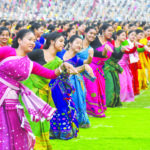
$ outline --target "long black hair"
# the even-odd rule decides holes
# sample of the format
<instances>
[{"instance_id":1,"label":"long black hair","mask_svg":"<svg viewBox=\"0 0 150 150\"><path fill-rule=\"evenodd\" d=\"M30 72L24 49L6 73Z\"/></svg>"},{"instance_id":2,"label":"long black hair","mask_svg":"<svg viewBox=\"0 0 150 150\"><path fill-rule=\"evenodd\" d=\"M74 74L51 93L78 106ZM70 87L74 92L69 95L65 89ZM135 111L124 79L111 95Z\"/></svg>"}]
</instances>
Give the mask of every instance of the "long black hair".
<instances>
[{"instance_id":1,"label":"long black hair","mask_svg":"<svg viewBox=\"0 0 150 150\"><path fill-rule=\"evenodd\" d=\"M110 27L112 27L112 25L107 23L104 23L101 27L99 31L99 32L102 36L102 32L105 31Z\"/></svg>"},{"instance_id":2,"label":"long black hair","mask_svg":"<svg viewBox=\"0 0 150 150\"><path fill-rule=\"evenodd\" d=\"M18 30L24 26L25 25L21 23L17 23L16 28L15 26L15 30Z\"/></svg>"},{"instance_id":3,"label":"long black hair","mask_svg":"<svg viewBox=\"0 0 150 150\"><path fill-rule=\"evenodd\" d=\"M144 31L148 31L146 30L150 29L150 26L146 26L145 28L144 26Z\"/></svg>"},{"instance_id":4,"label":"long black hair","mask_svg":"<svg viewBox=\"0 0 150 150\"><path fill-rule=\"evenodd\" d=\"M92 29L96 30L94 26L90 26L85 29L85 33L87 33Z\"/></svg>"},{"instance_id":5,"label":"long black hair","mask_svg":"<svg viewBox=\"0 0 150 150\"><path fill-rule=\"evenodd\" d=\"M68 33L72 31L73 30L75 29L72 27L70 27L66 32Z\"/></svg>"},{"instance_id":6,"label":"long black hair","mask_svg":"<svg viewBox=\"0 0 150 150\"><path fill-rule=\"evenodd\" d=\"M136 32L136 34L143 33L143 30L139 29L137 29Z\"/></svg>"},{"instance_id":7,"label":"long black hair","mask_svg":"<svg viewBox=\"0 0 150 150\"><path fill-rule=\"evenodd\" d=\"M119 36L123 33L125 32L126 34L125 30L118 30L116 34L118 36Z\"/></svg>"},{"instance_id":8,"label":"long black hair","mask_svg":"<svg viewBox=\"0 0 150 150\"><path fill-rule=\"evenodd\" d=\"M56 26L51 24L46 28L51 32L53 32L55 30Z\"/></svg>"},{"instance_id":9,"label":"long black hair","mask_svg":"<svg viewBox=\"0 0 150 150\"><path fill-rule=\"evenodd\" d=\"M18 39L23 39L27 33L32 32L33 33L31 30L23 29L21 30L17 33L17 34L16 38L13 40L12 45L11 47L16 48L20 47L19 46Z\"/></svg>"},{"instance_id":10,"label":"long black hair","mask_svg":"<svg viewBox=\"0 0 150 150\"><path fill-rule=\"evenodd\" d=\"M136 31L135 30L131 30L128 32L128 36L129 35L134 32L136 33Z\"/></svg>"},{"instance_id":11,"label":"long black hair","mask_svg":"<svg viewBox=\"0 0 150 150\"><path fill-rule=\"evenodd\" d=\"M30 29L30 30L34 32L35 28L36 30L43 26L42 24L38 23L33 23Z\"/></svg>"},{"instance_id":12,"label":"long black hair","mask_svg":"<svg viewBox=\"0 0 150 150\"><path fill-rule=\"evenodd\" d=\"M61 33L57 32L51 32L53 33L49 33L47 37L46 42L44 46L44 49L48 49L51 44L51 40L54 41L55 41L62 36L63 36Z\"/></svg>"},{"instance_id":13,"label":"long black hair","mask_svg":"<svg viewBox=\"0 0 150 150\"><path fill-rule=\"evenodd\" d=\"M69 43L72 43L78 38L82 40L82 38L81 37L77 35L75 35L71 36L71 38L69 39Z\"/></svg>"},{"instance_id":14,"label":"long black hair","mask_svg":"<svg viewBox=\"0 0 150 150\"><path fill-rule=\"evenodd\" d=\"M82 40L82 38L76 34L76 35L71 36L67 44L66 49L67 50L69 50L70 46L69 43L72 44L77 38Z\"/></svg>"}]
</instances>

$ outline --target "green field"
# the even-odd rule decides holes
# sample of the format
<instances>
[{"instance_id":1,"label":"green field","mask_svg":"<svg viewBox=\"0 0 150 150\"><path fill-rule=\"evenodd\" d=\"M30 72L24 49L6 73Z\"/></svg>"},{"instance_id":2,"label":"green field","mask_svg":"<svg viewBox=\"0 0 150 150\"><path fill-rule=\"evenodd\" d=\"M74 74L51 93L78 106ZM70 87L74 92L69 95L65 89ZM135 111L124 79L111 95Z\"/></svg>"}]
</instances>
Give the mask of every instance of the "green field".
<instances>
[{"instance_id":1,"label":"green field","mask_svg":"<svg viewBox=\"0 0 150 150\"><path fill-rule=\"evenodd\" d=\"M51 143L53 147L53 150L150 150L150 89L141 92L140 96L137 96L135 102L128 103L124 103L122 107L118 108L108 108L107 113L106 112L107 117L105 118L98 118L90 117L91 127L92 128L86 129L80 129L78 137L74 139L66 141L62 140L51 140Z\"/></svg>"}]
</instances>

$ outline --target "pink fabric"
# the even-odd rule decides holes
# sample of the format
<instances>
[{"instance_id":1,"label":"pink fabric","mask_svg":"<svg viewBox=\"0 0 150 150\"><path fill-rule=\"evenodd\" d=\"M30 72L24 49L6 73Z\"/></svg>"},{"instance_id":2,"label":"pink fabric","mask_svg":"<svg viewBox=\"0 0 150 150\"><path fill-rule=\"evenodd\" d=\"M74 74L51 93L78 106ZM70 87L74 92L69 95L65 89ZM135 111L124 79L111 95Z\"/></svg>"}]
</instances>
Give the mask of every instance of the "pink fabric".
<instances>
[{"instance_id":1,"label":"pink fabric","mask_svg":"<svg viewBox=\"0 0 150 150\"><path fill-rule=\"evenodd\" d=\"M55 74L55 70L50 70L46 68L45 68L39 64L35 62L33 62L33 68L31 73L34 74L44 77L44 78L53 79L57 78L57 75Z\"/></svg>"},{"instance_id":2,"label":"pink fabric","mask_svg":"<svg viewBox=\"0 0 150 150\"><path fill-rule=\"evenodd\" d=\"M33 68L31 73L34 74L44 77L44 78L53 79L57 78L57 75L55 74L55 70L50 70L46 68L45 68L39 64L35 62L33 62ZM0 62L4 59L10 56L16 56L16 50L14 48L7 46L3 47L1 47L0 50Z\"/></svg>"},{"instance_id":3,"label":"pink fabric","mask_svg":"<svg viewBox=\"0 0 150 150\"><path fill-rule=\"evenodd\" d=\"M14 48L7 46L3 47L0 47L0 62L4 59L10 56L16 56L16 52Z\"/></svg>"},{"instance_id":4,"label":"pink fabric","mask_svg":"<svg viewBox=\"0 0 150 150\"><path fill-rule=\"evenodd\" d=\"M8 48L4 47L5 48L0 49L0 60L1 58L0 65L0 100L0 127L4 127L0 129L0 149L3 149L8 148L9 150L20 149L25 150L29 150L33 148L34 146L35 140L34 135L33 135L29 124L25 116L23 108L20 104L19 100L18 99L19 94L23 95L22 96L22 99L33 121L38 121L44 118L48 120L50 120L53 115L55 111L55 109L53 109L43 101L39 98L31 91L19 82L24 80L27 79L31 72L33 67L33 63L31 62L27 56L23 57L19 57L15 56L15 49L13 49L9 47ZM43 67L42 68L41 66L39 71L41 71L43 76L48 76L43 74L45 73L43 72L51 74L51 71L49 71ZM49 75L48 75L49 78L53 76ZM36 69L36 73L38 72ZM8 54L3 54L6 53Z\"/></svg>"},{"instance_id":5,"label":"pink fabric","mask_svg":"<svg viewBox=\"0 0 150 150\"><path fill-rule=\"evenodd\" d=\"M25 150L29 150L29 148L32 148L34 144L34 140L33 139L28 137L27 135L28 135L27 131L20 127L20 120L18 116L17 110L16 110L15 106L11 105L12 106L7 106L7 105L5 102L0 108L0 115L1 113L0 120L0 149L3 150L20 150L18 149ZM29 139L32 144L29 147Z\"/></svg>"},{"instance_id":6,"label":"pink fabric","mask_svg":"<svg viewBox=\"0 0 150 150\"><path fill-rule=\"evenodd\" d=\"M106 107L106 103L105 86L105 80L104 75L103 68L105 61L109 59L110 58L112 53L110 52L108 52L107 55L108 56L107 58L103 58L93 57L92 63L90 65L93 70L95 77L96 75L96 80L93 82L92 82L86 78L84 78L85 83L87 90L86 100L88 101L86 103L87 107L87 113L94 116L99 117L103 117L105 116L104 112L107 108ZM97 49L99 51L103 51L105 44ZM107 42L107 43L113 50L113 45L111 43Z\"/></svg>"},{"instance_id":7,"label":"pink fabric","mask_svg":"<svg viewBox=\"0 0 150 150\"><path fill-rule=\"evenodd\" d=\"M134 95L133 86L132 79L132 75L131 71L129 67L129 54L124 54L122 58L119 62L119 64L123 69L123 71L120 75L119 73L120 87L120 96L121 102L127 102L134 101Z\"/></svg>"}]
</instances>

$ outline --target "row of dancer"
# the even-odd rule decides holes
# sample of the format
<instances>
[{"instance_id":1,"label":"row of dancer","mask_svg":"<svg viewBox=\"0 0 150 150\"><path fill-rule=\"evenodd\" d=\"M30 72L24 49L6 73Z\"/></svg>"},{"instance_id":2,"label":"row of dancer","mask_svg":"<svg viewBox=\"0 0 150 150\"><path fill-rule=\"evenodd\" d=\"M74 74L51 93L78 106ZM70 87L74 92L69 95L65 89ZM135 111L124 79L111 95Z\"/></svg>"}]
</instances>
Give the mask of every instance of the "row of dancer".
<instances>
[{"instance_id":1,"label":"row of dancer","mask_svg":"<svg viewBox=\"0 0 150 150\"><path fill-rule=\"evenodd\" d=\"M112 40L113 29L111 24L104 23L100 29L100 36L98 36L95 27L91 26L87 27L84 32L84 36L75 35L75 31L68 40L64 38L64 34L57 32L53 32L45 36L46 41L44 47L39 47L43 49L39 49L32 50L35 46L35 30L23 30L19 31L13 42L12 47L1 47L1 64L5 66L2 70L1 80L2 88L5 87L2 94L1 110L6 121L3 122L3 126L7 127L7 132L12 138L14 134L12 132L18 132L19 126L15 125L12 119L11 122L8 117L4 112L9 110L7 104L10 105L7 96L13 101L17 100L13 107L15 113L16 119L20 119L24 122L21 125L22 130L28 129L30 123L31 129L26 134L24 133L16 134L19 136L23 135L26 142L30 144L30 149L35 144L33 139L31 143L31 139L27 142L27 136L29 132L36 136L36 143L33 149L51 149L49 138L49 131L51 139L70 139L77 136L80 127L85 128L90 127L90 122L87 114L97 117L105 117L105 113L107 106L110 107L121 106L121 101L134 101L134 93L137 89L137 84L143 85L142 77L139 77L138 72L146 70L140 64L138 56L145 50L149 51L148 46L139 43L143 36L143 30L134 30L128 32L128 39L125 30L119 30L116 34L116 40ZM13 82L12 84L16 82L23 91L22 93L11 87L5 80L11 76L9 70L14 71L14 66L19 66L20 63L20 71L15 70L16 72L11 75ZM50 121L44 120L42 114L46 118L45 114L51 107L48 109L41 109L44 104L48 107L46 103L57 108ZM16 143L17 143L22 141L16 138L16 142L13 142L6 136L5 144L2 144L3 147L7 145L13 146L14 144L18 148ZM33 62L33 68L25 65L25 61L29 57ZM41 98L36 106L34 99L37 98L30 90L32 90L37 96ZM16 108L20 109L24 107L25 115L16 112ZM26 72L29 78L21 83L17 82L26 79L21 77ZM11 88L13 92L8 94L5 88ZM2 28L0 33L1 35L6 30L9 34L9 30ZM16 58L17 62L14 61L12 67L10 62ZM48 75L52 73L47 69L54 70L52 75ZM41 99L47 102L42 105ZM18 97L21 93L20 102L18 101ZM11 57L16 55L25 57ZM137 63L140 67L133 67ZM51 81L42 77L51 78ZM42 68L39 64L43 65L46 69ZM36 74L29 77L30 73ZM62 49L65 45L67 49ZM40 107L41 112L37 111ZM36 120L40 122L32 122ZM24 69L23 65L24 66L28 67ZM131 71L133 72L134 78L133 77ZM24 149L27 149L28 144ZM146 76L146 82L148 81ZM12 131L12 125L14 129ZM26 56L28 52L28 57ZM9 122L9 127L7 122ZM22 144L23 149L24 144ZM27 117L28 121L25 118Z\"/></svg>"}]
</instances>

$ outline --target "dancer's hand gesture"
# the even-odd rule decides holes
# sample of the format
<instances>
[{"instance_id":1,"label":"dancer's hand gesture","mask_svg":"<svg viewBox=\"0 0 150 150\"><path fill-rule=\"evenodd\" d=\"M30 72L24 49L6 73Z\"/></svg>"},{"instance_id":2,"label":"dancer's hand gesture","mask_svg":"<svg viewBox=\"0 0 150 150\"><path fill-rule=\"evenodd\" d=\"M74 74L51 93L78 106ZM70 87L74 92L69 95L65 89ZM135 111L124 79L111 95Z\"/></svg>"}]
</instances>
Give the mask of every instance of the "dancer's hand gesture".
<instances>
[{"instance_id":1,"label":"dancer's hand gesture","mask_svg":"<svg viewBox=\"0 0 150 150\"><path fill-rule=\"evenodd\" d=\"M85 64L85 69L89 74L91 77L95 77L94 72L93 74L93 69L87 64Z\"/></svg>"},{"instance_id":2,"label":"dancer's hand gesture","mask_svg":"<svg viewBox=\"0 0 150 150\"><path fill-rule=\"evenodd\" d=\"M59 67L60 73L61 73L66 70L67 73L70 74L78 74L78 72L76 68L75 68L70 64L66 62L64 62L60 67L60 69Z\"/></svg>"},{"instance_id":3,"label":"dancer's hand gesture","mask_svg":"<svg viewBox=\"0 0 150 150\"><path fill-rule=\"evenodd\" d=\"M125 46L122 46L121 51L124 52L126 51L127 52L131 51Z\"/></svg>"},{"instance_id":4,"label":"dancer's hand gesture","mask_svg":"<svg viewBox=\"0 0 150 150\"><path fill-rule=\"evenodd\" d=\"M90 57L93 57L94 53L93 47L92 49L91 47L88 51Z\"/></svg>"},{"instance_id":5,"label":"dancer's hand gesture","mask_svg":"<svg viewBox=\"0 0 150 150\"><path fill-rule=\"evenodd\" d=\"M108 51L113 52L112 48L107 44L105 44L104 50Z\"/></svg>"}]
</instances>

